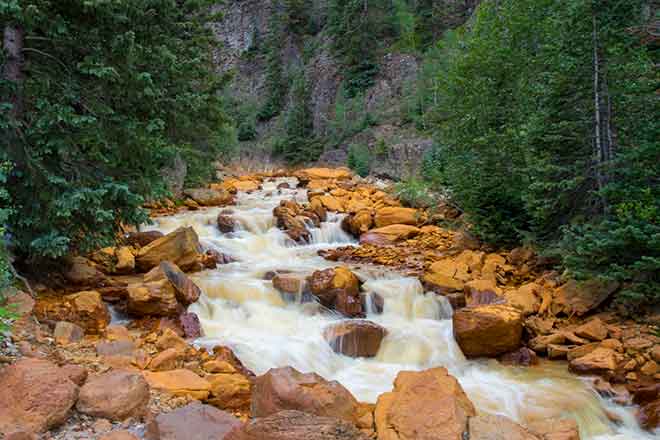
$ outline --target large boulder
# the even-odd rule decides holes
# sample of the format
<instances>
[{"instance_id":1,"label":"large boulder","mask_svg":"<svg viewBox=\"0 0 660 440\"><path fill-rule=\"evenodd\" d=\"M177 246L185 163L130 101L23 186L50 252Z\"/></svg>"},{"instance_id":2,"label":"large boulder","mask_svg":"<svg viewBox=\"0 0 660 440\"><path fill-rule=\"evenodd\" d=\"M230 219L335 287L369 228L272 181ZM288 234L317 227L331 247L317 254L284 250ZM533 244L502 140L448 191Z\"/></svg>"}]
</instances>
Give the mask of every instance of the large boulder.
<instances>
[{"instance_id":1,"label":"large boulder","mask_svg":"<svg viewBox=\"0 0 660 440\"><path fill-rule=\"evenodd\" d=\"M273 287L274 287L281 292L295 294L300 294L306 289L307 285L306 277L302 274L288 273L282 273L280 274L276 274L272 279Z\"/></svg>"},{"instance_id":2,"label":"large boulder","mask_svg":"<svg viewBox=\"0 0 660 440\"><path fill-rule=\"evenodd\" d=\"M136 257L136 267L143 272L149 271L163 261L169 261L175 264L184 271L199 269L202 256L202 248L199 242L199 238L192 227L182 227L152 242L140 249Z\"/></svg>"},{"instance_id":3,"label":"large boulder","mask_svg":"<svg viewBox=\"0 0 660 440\"><path fill-rule=\"evenodd\" d=\"M376 211L374 222L377 228L395 224L399 224L416 226L426 222L426 216L423 212L413 208L391 207L385 207Z\"/></svg>"},{"instance_id":4,"label":"large boulder","mask_svg":"<svg viewBox=\"0 0 660 440\"><path fill-rule=\"evenodd\" d=\"M201 289L176 265L168 261L163 261L155 268L145 275L144 280L148 282L156 281L166 279L171 283L174 288L177 301L183 305L187 306L197 301L201 294Z\"/></svg>"},{"instance_id":5,"label":"large boulder","mask_svg":"<svg viewBox=\"0 0 660 440\"><path fill-rule=\"evenodd\" d=\"M438 293L444 294L463 291L465 283L471 280L480 279L484 256L483 252L467 250L454 257L448 257L437 261L430 265L423 277L424 284L428 289Z\"/></svg>"},{"instance_id":6,"label":"large boulder","mask_svg":"<svg viewBox=\"0 0 660 440\"><path fill-rule=\"evenodd\" d=\"M82 291L61 297L46 297L38 299L34 311L35 314L40 321L55 324L60 321L65 321L73 323L84 329L87 334L101 334L110 321L110 314L106 305L103 301L100 293L96 291Z\"/></svg>"},{"instance_id":7,"label":"large boulder","mask_svg":"<svg viewBox=\"0 0 660 440\"><path fill-rule=\"evenodd\" d=\"M138 316L150 315L157 316L175 316L180 314L183 309L177 298L177 292L173 284L167 279L161 279L157 281L147 282L140 284L128 285L127 311L131 314Z\"/></svg>"},{"instance_id":8,"label":"large boulder","mask_svg":"<svg viewBox=\"0 0 660 440\"><path fill-rule=\"evenodd\" d=\"M553 314L563 313L567 315L574 315L581 316L596 308L614 293L619 288L619 284L615 282L604 282L597 280L591 280L583 282L579 282L571 280L558 288L554 291L551 307Z\"/></svg>"},{"instance_id":9,"label":"large boulder","mask_svg":"<svg viewBox=\"0 0 660 440\"><path fill-rule=\"evenodd\" d=\"M192 189L186 189L183 194L189 197L202 206L225 206L234 203L234 197L228 191L205 188L196 188Z\"/></svg>"},{"instance_id":10,"label":"large boulder","mask_svg":"<svg viewBox=\"0 0 660 440\"><path fill-rule=\"evenodd\" d=\"M505 293L505 297L508 304L520 310L524 316L528 316L538 312L541 304L540 300L543 288L539 285L535 283L528 283L514 290L509 291Z\"/></svg>"},{"instance_id":11,"label":"large boulder","mask_svg":"<svg viewBox=\"0 0 660 440\"><path fill-rule=\"evenodd\" d=\"M592 374L601 375L611 373L616 369L621 356L612 349L599 347L595 349L583 356L572 359L569 364L569 369L573 372L581 374Z\"/></svg>"},{"instance_id":12,"label":"large boulder","mask_svg":"<svg viewBox=\"0 0 660 440\"><path fill-rule=\"evenodd\" d=\"M373 210L369 208L365 208L357 211L357 212L344 218L342 222L342 228L347 232L355 236L360 236L370 230L373 225Z\"/></svg>"},{"instance_id":13,"label":"large boulder","mask_svg":"<svg viewBox=\"0 0 660 440\"><path fill-rule=\"evenodd\" d=\"M325 339L335 352L339 353L352 357L372 357L376 356L380 348L381 342L387 333L386 329L375 323L365 320L346 320L330 326L325 329L323 333Z\"/></svg>"},{"instance_id":14,"label":"large boulder","mask_svg":"<svg viewBox=\"0 0 660 440\"><path fill-rule=\"evenodd\" d=\"M291 201L282 201L279 206L278 206L273 209L273 216L275 217L277 227L285 231L290 238L296 242L301 243L305 243L309 242L311 238L311 234L308 230L305 221L305 217L302 216L303 211L302 207L295 202Z\"/></svg>"},{"instance_id":15,"label":"large boulder","mask_svg":"<svg viewBox=\"0 0 660 440\"><path fill-rule=\"evenodd\" d=\"M563 419L551 418L532 422L528 425L528 429L535 434L542 440L580 440L579 429L577 423L572 419Z\"/></svg>"},{"instance_id":16,"label":"large boulder","mask_svg":"<svg viewBox=\"0 0 660 440\"><path fill-rule=\"evenodd\" d=\"M146 414L150 396L149 387L146 381L140 374L116 370L89 378L85 384L80 390L80 394L76 407L79 412L96 417L120 421L132 417L139 418Z\"/></svg>"},{"instance_id":17,"label":"large boulder","mask_svg":"<svg viewBox=\"0 0 660 440\"><path fill-rule=\"evenodd\" d=\"M368 438L352 423L332 417L324 417L294 410L279 412L269 416L255 419L245 425L230 432L224 439L229 440L367 440Z\"/></svg>"},{"instance_id":18,"label":"large boulder","mask_svg":"<svg viewBox=\"0 0 660 440\"><path fill-rule=\"evenodd\" d=\"M414 237L420 233L420 229L415 226L399 224L390 225L370 230L360 236L360 244L371 244L381 246L392 244L400 241L409 239Z\"/></svg>"},{"instance_id":19,"label":"large boulder","mask_svg":"<svg viewBox=\"0 0 660 440\"><path fill-rule=\"evenodd\" d=\"M492 357L501 355L515 350L520 346L523 326L521 313L516 309L506 305L497 304L474 307L468 307L455 311L452 317L454 336L466 357Z\"/></svg>"},{"instance_id":20,"label":"large boulder","mask_svg":"<svg viewBox=\"0 0 660 440\"><path fill-rule=\"evenodd\" d=\"M74 257L69 261L64 273L65 279L70 283L81 288L94 288L106 284L106 276L93 265L90 261L83 257Z\"/></svg>"},{"instance_id":21,"label":"large boulder","mask_svg":"<svg viewBox=\"0 0 660 440\"><path fill-rule=\"evenodd\" d=\"M152 242L165 236L163 233L159 231L151 230L153 231L147 231L131 232L126 234L125 239L128 244L133 246L142 247L146 246Z\"/></svg>"},{"instance_id":22,"label":"large boulder","mask_svg":"<svg viewBox=\"0 0 660 440\"><path fill-rule=\"evenodd\" d=\"M40 433L58 426L65 422L78 397L78 386L71 381L65 372L49 361L32 358L24 358L0 371L0 427L0 433L8 433L21 430Z\"/></svg>"},{"instance_id":23,"label":"large boulder","mask_svg":"<svg viewBox=\"0 0 660 440\"><path fill-rule=\"evenodd\" d=\"M397 375L392 392L381 394L378 399L375 411L375 424L379 440L463 440L468 430L468 418L476 415L476 410L456 379L448 373L446 369L440 367L419 372L403 371Z\"/></svg>"},{"instance_id":24,"label":"large boulder","mask_svg":"<svg viewBox=\"0 0 660 440\"><path fill-rule=\"evenodd\" d=\"M222 440L233 429L243 425L235 416L210 406L195 402L167 413L159 414L148 422L145 436L147 440Z\"/></svg>"},{"instance_id":25,"label":"large boulder","mask_svg":"<svg viewBox=\"0 0 660 440\"><path fill-rule=\"evenodd\" d=\"M469 440L541 440L540 438L526 429L506 417L487 414L483 414L469 419Z\"/></svg>"},{"instance_id":26,"label":"large boulder","mask_svg":"<svg viewBox=\"0 0 660 440\"><path fill-rule=\"evenodd\" d=\"M360 284L358 279L350 270L345 267L337 267L319 271L315 271L308 279L308 282L311 293L318 297L321 303L327 307L332 308L345 315L351 317L363 316L362 303L359 292Z\"/></svg>"},{"instance_id":27,"label":"large boulder","mask_svg":"<svg viewBox=\"0 0 660 440\"><path fill-rule=\"evenodd\" d=\"M152 372L146 371L142 373L151 388L174 395L179 396L189 397L193 399L203 400L208 398L211 388L210 383L196 374L192 371L184 369L175 370L160 372Z\"/></svg>"},{"instance_id":28,"label":"large boulder","mask_svg":"<svg viewBox=\"0 0 660 440\"><path fill-rule=\"evenodd\" d=\"M347 180L352 178L352 174L350 170L346 168L307 168L296 172L294 176L304 184L305 184L313 180L320 180L324 181L329 180Z\"/></svg>"},{"instance_id":29,"label":"large boulder","mask_svg":"<svg viewBox=\"0 0 660 440\"><path fill-rule=\"evenodd\" d=\"M265 374L256 378L253 395L252 410L253 417L265 417L284 410L298 410L324 417L333 417L354 423L358 403L349 391L339 383L335 381L328 381L314 373L303 374L291 367L284 367L270 370Z\"/></svg>"}]
</instances>

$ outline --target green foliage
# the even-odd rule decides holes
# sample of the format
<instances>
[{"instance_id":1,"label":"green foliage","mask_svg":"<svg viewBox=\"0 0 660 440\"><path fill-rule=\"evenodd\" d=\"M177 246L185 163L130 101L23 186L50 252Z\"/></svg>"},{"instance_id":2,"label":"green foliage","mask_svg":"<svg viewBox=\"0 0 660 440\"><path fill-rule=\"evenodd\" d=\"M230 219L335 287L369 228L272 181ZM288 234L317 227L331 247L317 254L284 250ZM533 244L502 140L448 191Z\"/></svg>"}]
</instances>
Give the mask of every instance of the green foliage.
<instances>
[{"instance_id":1,"label":"green foliage","mask_svg":"<svg viewBox=\"0 0 660 440\"><path fill-rule=\"evenodd\" d=\"M404 205L416 208L427 208L433 205L435 200L431 193L429 183L421 179L415 178L411 178L405 181L395 184L394 192L395 196L400 199Z\"/></svg>"},{"instance_id":2,"label":"green foliage","mask_svg":"<svg viewBox=\"0 0 660 440\"><path fill-rule=\"evenodd\" d=\"M415 52L420 47L419 36L417 32L417 17L412 9L405 0L394 0L394 6L395 28L399 38L397 46L399 50Z\"/></svg>"},{"instance_id":3,"label":"green foliage","mask_svg":"<svg viewBox=\"0 0 660 440\"><path fill-rule=\"evenodd\" d=\"M349 146L347 161L347 166L357 173L359 176L364 177L368 176L371 166L370 152L367 146L360 144L354 144Z\"/></svg>"},{"instance_id":4,"label":"green foliage","mask_svg":"<svg viewBox=\"0 0 660 440\"><path fill-rule=\"evenodd\" d=\"M335 100L334 118L329 123L328 144L333 147L339 146L340 144L354 135L377 123L376 118L370 113L366 111L364 95L359 94L352 98L348 98L345 92L345 83L340 83Z\"/></svg>"},{"instance_id":5,"label":"green foliage","mask_svg":"<svg viewBox=\"0 0 660 440\"><path fill-rule=\"evenodd\" d=\"M482 3L470 27L447 35L441 45L433 81L424 87L437 93L427 121L437 130L438 144L425 160L424 173L432 182L446 185L482 238L496 243L511 244L530 238L561 256L571 275L581 278L599 277L623 283L623 298L656 302L660 288L660 227L657 214L660 209L660 149L657 142L660 134L659 103L655 96L657 77L649 49L630 31L640 27L644 1L602 3L597 7L589 0L573 0L559 4L551 0L506 0ZM606 158L597 146L611 139L614 156ZM598 139L594 128L604 126Z\"/></svg>"},{"instance_id":6,"label":"green foliage","mask_svg":"<svg viewBox=\"0 0 660 440\"><path fill-rule=\"evenodd\" d=\"M5 151L14 168L8 176L7 189L11 198L8 225L13 247L19 256L31 258L57 258L73 252L83 252L112 243L121 224L139 224L148 218L140 207L144 199L165 191L160 171L178 155L192 152L206 165L231 146L230 120L225 114L220 92L227 78L215 76L211 62L212 34L206 26L211 1L172 2L168 0L62 1L31 0L21 2L0 0L0 21L20 25L25 33L25 80L18 91L11 82L1 81L0 151ZM18 93L23 105L14 112L10 98ZM188 167L195 173L195 163Z\"/></svg>"},{"instance_id":7,"label":"green foliage","mask_svg":"<svg viewBox=\"0 0 660 440\"><path fill-rule=\"evenodd\" d=\"M265 49L266 51L266 76L265 87L268 94L264 103L256 117L261 121L266 121L271 119L279 114L284 106L287 90L286 81L281 58L282 45L284 40L284 26L282 14L276 10L270 18L268 35Z\"/></svg>"}]
</instances>

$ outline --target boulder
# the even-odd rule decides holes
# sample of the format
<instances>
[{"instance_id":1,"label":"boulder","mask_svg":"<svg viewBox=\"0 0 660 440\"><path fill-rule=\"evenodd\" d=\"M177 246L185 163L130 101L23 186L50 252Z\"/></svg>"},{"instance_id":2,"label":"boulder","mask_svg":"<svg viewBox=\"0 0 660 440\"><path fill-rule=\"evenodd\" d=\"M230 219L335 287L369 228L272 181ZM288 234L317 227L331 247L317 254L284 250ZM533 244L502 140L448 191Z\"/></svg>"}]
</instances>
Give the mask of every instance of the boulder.
<instances>
[{"instance_id":1,"label":"boulder","mask_svg":"<svg viewBox=\"0 0 660 440\"><path fill-rule=\"evenodd\" d=\"M611 282L607 283L596 280L592 280L581 283L573 280L571 280L558 288L554 291L551 307L553 314L563 313L569 316L572 315L582 316L600 305L612 294L619 288L619 284L615 282Z\"/></svg>"},{"instance_id":2,"label":"boulder","mask_svg":"<svg viewBox=\"0 0 660 440\"><path fill-rule=\"evenodd\" d=\"M185 338L191 339L195 339L203 336L203 332L199 318L196 314L191 312L180 314L179 318L179 322L183 331Z\"/></svg>"},{"instance_id":3,"label":"boulder","mask_svg":"<svg viewBox=\"0 0 660 440\"><path fill-rule=\"evenodd\" d=\"M220 409L227 410L237 410L245 412L250 412L252 385L250 379L239 372L229 364L225 362L226 366L230 367L232 371L220 371L215 374L211 374L205 377L210 383L210 396L207 402Z\"/></svg>"},{"instance_id":4,"label":"boulder","mask_svg":"<svg viewBox=\"0 0 660 440\"><path fill-rule=\"evenodd\" d=\"M607 348L597 348L584 356L573 359L569 364L569 368L572 372L580 374L591 374L600 375L613 372L617 367L619 356L615 351Z\"/></svg>"},{"instance_id":5,"label":"boulder","mask_svg":"<svg viewBox=\"0 0 660 440\"><path fill-rule=\"evenodd\" d=\"M540 420L530 423L527 428L543 440L580 440L579 429L577 423L572 419L562 419L553 418L549 419Z\"/></svg>"},{"instance_id":6,"label":"boulder","mask_svg":"<svg viewBox=\"0 0 660 440\"><path fill-rule=\"evenodd\" d=\"M346 168L308 168L295 172L294 176L304 183L314 180L319 180L323 181L330 180L348 180L352 178L352 174L350 170Z\"/></svg>"},{"instance_id":7,"label":"boulder","mask_svg":"<svg viewBox=\"0 0 660 440\"><path fill-rule=\"evenodd\" d=\"M539 437L506 417L487 414L483 414L469 418L469 440L541 440Z\"/></svg>"},{"instance_id":8,"label":"boulder","mask_svg":"<svg viewBox=\"0 0 660 440\"><path fill-rule=\"evenodd\" d=\"M346 421L331 417L323 417L295 410L287 410L265 417L254 419L240 428L235 429L226 436L224 440L365 440L369 439L354 425Z\"/></svg>"},{"instance_id":9,"label":"boulder","mask_svg":"<svg viewBox=\"0 0 660 440\"><path fill-rule=\"evenodd\" d=\"M201 293L201 289L176 265L168 261L164 261L144 276L145 282L151 282L166 279L171 283L175 290L175 295L178 302L185 306L187 306L197 301Z\"/></svg>"},{"instance_id":10,"label":"boulder","mask_svg":"<svg viewBox=\"0 0 660 440\"><path fill-rule=\"evenodd\" d=\"M500 357L500 362L507 365L524 366L530 366L539 364L539 359L534 351L526 347L522 347L515 351L506 354Z\"/></svg>"},{"instance_id":11,"label":"boulder","mask_svg":"<svg viewBox=\"0 0 660 440\"><path fill-rule=\"evenodd\" d=\"M314 373L304 374L290 367L270 369L266 374L256 378L254 387L252 407L252 416L257 417L265 417L284 410L298 410L319 416L332 417L354 423L358 403L348 390L336 381L328 381Z\"/></svg>"},{"instance_id":12,"label":"boulder","mask_svg":"<svg viewBox=\"0 0 660 440\"><path fill-rule=\"evenodd\" d=\"M177 396L186 396L193 399L202 400L208 398L211 388L210 383L193 372L185 369L179 369L163 372L153 372L145 371L142 373L151 388Z\"/></svg>"},{"instance_id":13,"label":"boulder","mask_svg":"<svg viewBox=\"0 0 660 440\"><path fill-rule=\"evenodd\" d=\"M163 232L153 230L151 231L131 232L125 235L125 239L128 244L134 246L143 247L160 238L164 237Z\"/></svg>"},{"instance_id":14,"label":"boulder","mask_svg":"<svg viewBox=\"0 0 660 440\"><path fill-rule=\"evenodd\" d=\"M660 398L645 404L641 406L637 415L637 419L639 423L643 428L651 431L660 428Z\"/></svg>"},{"instance_id":15,"label":"boulder","mask_svg":"<svg viewBox=\"0 0 660 440\"><path fill-rule=\"evenodd\" d=\"M168 279L160 279L162 280L139 284L129 285L127 289L128 291L127 309L128 313L138 316L152 315L155 316L174 316L178 315L182 312L183 308L177 300L177 292L173 284Z\"/></svg>"},{"instance_id":16,"label":"boulder","mask_svg":"<svg viewBox=\"0 0 660 440\"><path fill-rule=\"evenodd\" d=\"M163 261L169 261L175 264L184 271L198 269L202 258L202 248L199 242L198 236L192 227L182 227L150 243L146 246L140 249L136 257L136 267L141 271L145 272L152 269Z\"/></svg>"},{"instance_id":17,"label":"boulder","mask_svg":"<svg viewBox=\"0 0 660 440\"><path fill-rule=\"evenodd\" d=\"M353 214L345 217L342 223L342 228L347 232L355 236L360 236L370 230L373 225L373 210L368 208L359 210Z\"/></svg>"},{"instance_id":18,"label":"boulder","mask_svg":"<svg viewBox=\"0 0 660 440\"><path fill-rule=\"evenodd\" d=\"M70 261L64 273L64 277L69 283L82 288L96 288L106 283L106 277L102 272L95 268L90 261L83 257L73 257Z\"/></svg>"},{"instance_id":19,"label":"boulder","mask_svg":"<svg viewBox=\"0 0 660 440\"><path fill-rule=\"evenodd\" d=\"M132 273L135 268L135 257L132 251L129 247L124 246L118 248L115 253L116 257L116 263L114 268L116 273L123 274Z\"/></svg>"},{"instance_id":20,"label":"boulder","mask_svg":"<svg viewBox=\"0 0 660 440\"><path fill-rule=\"evenodd\" d=\"M67 345L73 343L79 342L83 339L84 335L84 329L77 325L72 323L63 321L59 321L56 325L53 334L56 343L60 345Z\"/></svg>"},{"instance_id":21,"label":"boulder","mask_svg":"<svg viewBox=\"0 0 660 440\"><path fill-rule=\"evenodd\" d=\"M83 291L61 297L46 297L38 299L35 308L34 313L40 321L55 323L61 321L73 323L81 327L87 334L101 334L110 321L110 315L107 307L98 291Z\"/></svg>"},{"instance_id":22,"label":"boulder","mask_svg":"<svg viewBox=\"0 0 660 440\"><path fill-rule=\"evenodd\" d=\"M416 226L426 222L426 216L423 212L413 208L391 207L385 207L376 211L374 222L377 228L379 228L390 225L399 224Z\"/></svg>"},{"instance_id":23,"label":"boulder","mask_svg":"<svg viewBox=\"0 0 660 440\"><path fill-rule=\"evenodd\" d=\"M365 233L360 236L360 244L371 244L379 246L383 246L392 244L415 237L420 233L420 229L415 226L399 224L390 225L370 230L369 232Z\"/></svg>"},{"instance_id":24,"label":"boulder","mask_svg":"<svg viewBox=\"0 0 660 440\"><path fill-rule=\"evenodd\" d=\"M40 433L58 426L65 422L78 397L78 388L60 368L48 361L34 358L24 358L0 371L0 428L0 433L8 433L21 430Z\"/></svg>"},{"instance_id":25,"label":"boulder","mask_svg":"<svg viewBox=\"0 0 660 440\"><path fill-rule=\"evenodd\" d=\"M82 386L85 382L87 380L88 374L87 370L83 367L79 365L69 364L60 367L60 372L70 380L78 386Z\"/></svg>"},{"instance_id":26,"label":"boulder","mask_svg":"<svg viewBox=\"0 0 660 440\"><path fill-rule=\"evenodd\" d=\"M285 231L290 238L296 242L301 243L305 243L309 242L311 238L311 234L308 230L303 217L300 215L302 212L302 208L296 202L287 203L287 201L282 201L280 205L273 209L273 216L275 217L277 227Z\"/></svg>"},{"instance_id":27,"label":"boulder","mask_svg":"<svg viewBox=\"0 0 660 440\"><path fill-rule=\"evenodd\" d=\"M475 408L456 379L448 373L445 368L440 367L419 372L403 371L397 375L392 392L381 394L378 399L375 411L375 424L379 440L464 440L468 429L468 418L476 415Z\"/></svg>"},{"instance_id":28,"label":"boulder","mask_svg":"<svg viewBox=\"0 0 660 440\"><path fill-rule=\"evenodd\" d=\"M350 270L345 267L338 267L314 272L308 279L308 284L312 294L319 298L320 302L326 307L333 308L346 316L353 317L362 315L362 304L359 291L360 284L358 279Z\"/></svg>"},{"instance_id":29,"label":"boulder","mask_svg":"<svg viewBox=\"0 0 660 440\"><path fill-rule=\"evenodd\" d=\"M89 378L85 384L80 390L80 394L76 407L79 412L96 417L119 421L124 420L130 417L139 418L146 414L150 396L149 386L144 378L140 374L116 370Z\"/></svg>"},{"instance_id":30,"label":"boulder","mask_svg":"<svg viewBox=\"0 0 660 440\"><path fill-rule=\"evenodd\" d=\"M220 213L217 218L216 223L217 221L218 229L223 233L229 233L234 231L236 227L236 222L234 218L230 215L222 213Z\"/></svg>"},{"instance_id":31,"label":"boulder","mask_svg":"<svg viewBox=\"0 0 660 440\"><path fill-rule=\"evenodd\" d=\"M423 277L423 281L429 289L442 294L463 291L465 283L471 280L480 278L480 273L483 263L484 253L466 250L454 257L448 257L437 261L430 265Z\"/></svg>"},{"instance_id":32,"label":"boulder","mask_svg":"<svg viewBox=\"0 0 660 440\"><path fill-rule=\"evenodd\" d=\"M463 289L467 306L474 306L492 304L501 304L505 301L502 295L501 289L497 287L496 282L493 280L478 279L469 281L465 284Z\"/></svg>"},{"instance_id":33,"label":"boulder","mask_svg":"<svg viewBox=\"0 0 660 440\"><path fill-rule=\"evenodd\" d=\"M222 440L233 429L243 425L235 416L210 406L195 402L169 412L157 415L147 423L145 437L148 440Z\"/></svg>"},{"instance_id":34,"label":"boulder","mask_svg":"<svg viewBox=\"0 0 660 440\"><path fill-rule=\"evenodd\" d=\"M184 191L184 194L194 200L198 204L202 206L225 206L234 203L234 197L228 191L205 188L197 188L193 189L188 189Z\"/></svg>"},{"instance_id":35,"label":"boulder","mask_svg":"<svg viewBox=\"0 0 660 440\"><path fill-rule=\"evenodd\" d=\"M307 283L304 275L291 273L284 273L275 275L272 279L273 287L274 287L281 292L295 294L299 294L303 292L306 288Z\"/></svg>"},{"instance_id":36,"label":"boulder","mask_svg":"<svg viewBox=\"0 0 660 440\"><path fill-rule=\"evenodd\" d=\"M517 309L504 305L487 305L476 307L468 307L455 311L452 317L454 336L466 357L478 357L482 356L489 357L498 356L516 350L521 345L522 327L522 315Z\"/></svg>"},{"instance_id":37,"label":"boulder","mask_svg":"<svg viewBox=\"0 0 660 440\"><path fill-rule=\"evenodd\" d=\"M380 348L381 343L387 332L386 329L370 321L364 320L347 320L332 325L326 328L323 333L325 339L335 352L339 353L352 357L372 357L376 356Z\"/></svg>"},{"instance_id":38,"label":"boulder","mask_svg":"<svg viewBox=\"0 0 660 440\"><path fill-rule=\"evenodd\" d=\"M331 195L327 195L318 196L318 199L322 205L327 211L336 212L343 212L344 208L340 199L335 197Z\"/></svg>"},{"instance_id":39,"label":"boulder","mask_svg":"<svg viewBox=\"0 0 660 440\"><path fill-rule=\"evenodd\" d=\"M180 362L183 358L183 352L174 348L169 348L155 355L151 360L148 366L149 370L154 371L166 371L175 369L179 366Z\"/></svg>"},{"instance_id":40,"label":"boulder","mask_svg":"<svg viewBox=\"0 0 660 440\"><path fill-rule=\"evenodd\" d=\"M607 338L608 334L608 330L605 324L598 318L595 318L578 327L574 332L576 336L595 341L601 341Z\"/></svg>"},{"instance_id":41,"label":"boulder","mask_svg":"<svg viewBox=\"0 0 660 440\"><path fill-rule=\"evenodd\" d=\"M504 295L508 304L520 310L524 316L528 316L538 312L541 304L540 299L542 288L541 286L535 283L529 283L522 286L517 289L506 292Z\"/></svg>"}]
</instances>

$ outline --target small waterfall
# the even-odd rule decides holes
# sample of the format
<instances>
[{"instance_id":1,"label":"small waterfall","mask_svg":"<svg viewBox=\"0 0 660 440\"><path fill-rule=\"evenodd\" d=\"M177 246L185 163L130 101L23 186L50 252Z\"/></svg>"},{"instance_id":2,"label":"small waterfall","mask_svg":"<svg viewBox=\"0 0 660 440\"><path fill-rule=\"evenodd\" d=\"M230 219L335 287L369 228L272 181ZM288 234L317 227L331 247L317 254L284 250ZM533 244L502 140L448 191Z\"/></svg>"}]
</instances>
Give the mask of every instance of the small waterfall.
<instances>
[{"instance_id":1,"label":"small waterfall","mask_svg":"<svg viewBox=\"0 0 660 440\"><path fill-rule=\"evenodd\" d=\"M345 214L331 212L327 214L327 220L321 223L321 227L317 228L313 227L309 229L311 233L312 237L311 243L315 245L327 245L324 247L350 244L355 242L354 238L349 235L342 229L341 224Z\"/></svg>"}]
</instances>

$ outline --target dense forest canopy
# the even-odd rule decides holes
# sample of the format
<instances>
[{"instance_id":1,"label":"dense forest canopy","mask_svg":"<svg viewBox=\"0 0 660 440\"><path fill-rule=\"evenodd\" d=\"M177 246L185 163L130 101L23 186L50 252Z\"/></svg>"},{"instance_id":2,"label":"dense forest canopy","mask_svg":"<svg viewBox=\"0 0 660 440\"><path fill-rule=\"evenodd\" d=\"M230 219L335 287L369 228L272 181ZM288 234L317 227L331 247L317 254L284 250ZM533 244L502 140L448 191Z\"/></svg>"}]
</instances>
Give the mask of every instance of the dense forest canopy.
<instances>
[{"instance_id":1,"label":"dense forest canopy","mask_svg":"<svg viewBox=\"0 0 660 440\"><path fill-rule=\"evenodd\" d=\"M214 71L210 54L217 46L206 24L219 18L211 13L216 2L156 0L20 1L0 1L0 13L4 27L0 169L0 226L15 254L33 261L86 251L112 241L121 225L145 221L143 201L167 193L162 171L182 157L188 165L189 184L209 178L211 160L228 157L238 141L254 141L261 126L280 124L272 153L290 165L313 161L326 149L335 148L377 122L364 108L363 99L378 78L382 56L391 52L411 54L421 63L414 86L402 99L401 123L434 138L435 145L424 160L421 179L401 184L410 195L439 191L449 194L478 236L495 245L533 244L578 278L598 277L622 284L623 299L656 303L660 295L660 155L658 117L658 42L646 32L654 10L648 0L619 1L569 0L428 1L424 0L328 0L325 9L308 0L274 0L266 31L254 35L253 44L243 56L259 59L265 70L265 89L258 106L240 107L226 98L227 77ZM314 78L309 76L307 64L324 43L341 68L342 79L334 105L334 118L323 136L314 133L311 107ZM347 163L363 176L388 146L350 145ZM295 67L283 65L282 54L289 39L304 49Z\"/></svg>"}]
</instances>

